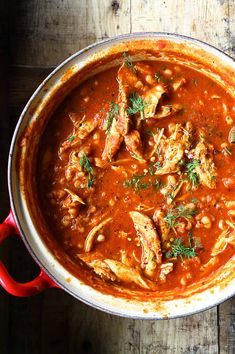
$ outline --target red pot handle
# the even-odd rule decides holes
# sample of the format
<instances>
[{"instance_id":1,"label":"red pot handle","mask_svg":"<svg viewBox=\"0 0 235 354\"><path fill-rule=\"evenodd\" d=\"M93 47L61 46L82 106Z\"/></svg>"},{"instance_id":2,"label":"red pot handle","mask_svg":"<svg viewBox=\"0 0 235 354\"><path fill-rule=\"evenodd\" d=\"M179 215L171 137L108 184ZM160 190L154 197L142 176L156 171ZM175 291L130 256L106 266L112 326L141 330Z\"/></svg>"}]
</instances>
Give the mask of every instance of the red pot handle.
<instances>
[{"instance_id":1,"label":"red pot handle","mask_svg":"<svg viewBox=\"0 0 235 354\"><path fill-rule=\"evenodd\" d=\"M14 280L9 274L2 262L0 260L0 285L9 293L16 296L22 297L34 295L39 293L45 289L57 286L47 275L46 273L41 270L40 274L33 280L29 282L23 283L19 283ZM5 239L11 235L14 234L20 235L20 233L15 222L12 211L10 211L9 215L1 225L0 223L0 244Z\"/></svg>"}]
</instances>

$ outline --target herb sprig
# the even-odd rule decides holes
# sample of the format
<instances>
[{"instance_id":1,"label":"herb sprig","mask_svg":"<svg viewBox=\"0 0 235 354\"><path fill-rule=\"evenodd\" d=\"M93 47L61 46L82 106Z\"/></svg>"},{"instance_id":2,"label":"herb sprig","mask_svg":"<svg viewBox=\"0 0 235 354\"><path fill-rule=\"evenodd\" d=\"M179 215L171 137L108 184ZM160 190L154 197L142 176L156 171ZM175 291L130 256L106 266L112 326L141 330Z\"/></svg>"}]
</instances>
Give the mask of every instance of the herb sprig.
<instances>
[{"instance_id":1,"label":"herb sprig","mask_svg":"<svg viewBox=\"0 0 235 354\"><path fill-rule=\"evenodd\" d=\"M186 170L188 178L188 179L192 184L193 187L197 186L199 183L199 177L195 169L198 166L200 166L200 164L198 160L191 160L186 166Z\"/></svg>"},{"instance_id":2,"label":"herb sprig","mask_svg":"<svg viewBox=\"0 0 235 354\"><path fill-rule=\"evenodd\" d=\"M72 134L73 135L70 135L67 139L67 140L70 144L75 138L76 137Z\"/></svg>"},{"instance_id":3,"label":"herb sprig","mask_svg":"<svg viewBox=\"0 0 235 354\"><path fill-rule=\"evenodd\" d=\"M130 95L130 101L131 105L128 109L127 107L127 112L129 115L133 115L139 112L142 120L143 118L144 120L144 112L145 108L147 105L147 103L143 101L143 99L135 92Z\"/></svg>"},{"instance_id":4,"label":"herb sprig","mask_svg":"<svg viewBox=\"0 0 235 354\"><path fill-rule=\"evenodd\" d=\"M222 150L222 152L225 156L226 154L230 156L232 156L232 152L230 148L226 147Z\"/></svg>"},{"instance_id":5,"label":"herb sprig","mask_svg":"<svg viewBox=\"0 0 235 354\"><path fill-rule=\"evenodd\" d=\"M83 170L87 172L88 174L88 178L87 187L90 188L91 188L95 179L94 171L92 167L89 159L85 152L84 152L81 157L79 163Z\"/></svg>"},{"instance_id":6,"label":"herb sprig","mask_svg":"<svg viewBox=\"0 0 235 354\"><path fill-rule=\"evenodd\" d=\"M124 187L129 188L133 188L135 192L138 192L140 190L145 189L149 186L148 185L147 183L143 183L142 180L144 177L144 175L136 175L138 174L134 175L129 179L123 182Z\"/></svg>"},{"instance_id":7,"label":"herb sprig","mask_svg":"<svg viewBox=\"0 0 235 354\"><path fill-rule=\"evenodd\" d=\"M191 209L186 206L182 204L177 207L173 209L173 208L168 209L168 212L164 219L170 229L173 228L177 227L178 223L179 224L176 219L183 218L186 220L190 220L193 216L197 214L197 210L195 209Z\"/></svg>"},{"instance_id":8,"label":"herb sprig","mask_svg":"<svg viewBox=\"0 0 235 354\"><path fill-rule=\"evenodd\" d=\"M182 261L184 257L185 258L189 258L187 259L194 258L196 255L196 249L201 247L200 243L197 239L193 237L193 233L189 231L188 236L188 241L189 245L185 244L182 238L175 238L173 242L171 244L171 251L169 251L165 254L166 258L175 258L180 257Z\"/></svg>"},{"instance_id":9,"label":"herb sprig","mask_svg":"<svg viewBox=\"0 0 235 354\"><path fill-rule=\"evenodd\" d=\"M123 182L123 186L126 188L132 188L137 193L141 190L146 189L152 187L155 189L159 189L162 185L162 181L156 178L155 177L152 181L150 178L146 181L143 181L144 178L148 176L148 175L136 174L134 174L131 178L126 180ZM153 176L150 171L149 170L149 176Z\"/></svg>"},{"instance_id":10,"label":"herb sprig","mask_svg":"<svg viewBox=\"0 0 235 354\"><path fill-rule=\"evenodd\" d=\"M128 56L127 55L125 51L123 54L124 61L124 65L129 68L135 73L136 73L136 69L130 57Z\"/></svg>"}]
</instances>

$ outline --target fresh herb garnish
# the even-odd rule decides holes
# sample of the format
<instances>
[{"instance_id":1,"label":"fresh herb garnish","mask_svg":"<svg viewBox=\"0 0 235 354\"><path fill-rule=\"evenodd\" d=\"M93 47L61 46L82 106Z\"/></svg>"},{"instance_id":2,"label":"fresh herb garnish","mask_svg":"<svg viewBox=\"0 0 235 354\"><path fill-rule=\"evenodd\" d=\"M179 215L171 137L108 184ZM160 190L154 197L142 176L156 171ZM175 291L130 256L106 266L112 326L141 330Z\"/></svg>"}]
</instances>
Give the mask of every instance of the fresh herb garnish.
<instances>
[{"instance_id":1,"label":"fresh herb garnish","mask_svg":"<svg viewBox=\"0 0 235 354\"><path fill-rule=\"evenodd\" d=\"M195 248L196 248L195 246L193 247L185 245L182 238L175 238L171 245L171 251L167 252L165 256L167 257L165 258L175 258L180 257L182 261L184 257L187 258L194 258L196 255Z\"/></svg>"},{"instance_id":2,"label":"fresh herb garnish","mask_svg":"<svg viewBox=\"0 0 235 354\"><path fill-rule=\"evenodd\" d=\"M199 203L199 200L195 198L193 198L192 197L191 202L195 204Z\"/></svg>"},{"instance_id":3,"label":"fresh herb garnish","mask_svg":"<svg viewBox=\"0 0 235 354\"><path fill-rule=\"evenodd\" d=\"M150 175L153 176L155 175L154 168L153 170L153 166L154 165L150 164L148 170Z\"/></svg>"},{"instance_id":4,"label":"fresh herb garnish","mask_svg":"<svg viewBox=\"0 0 235 354\"><path fill-rule=\"evenodd\" d=\"M225 147L222 151L223 154L228 154L228 155L232 156L232 151L227 147Z\"/></svg>"},{"instance_id":5,"label":"fresh herb garnish","mask_svg":"<svg viewBox=\"0 0 235 354\"><path fill-rule=\"evenodd\" d=\"M87 187L90 188L91 188L95 179L95 177L93 169L91 165L90 161L85 152L84 152L80 159L79 163L83 170L87 172L88 174L88 178Z\"/></svg>"},{"instance_id":6,"label":"fresh herb garnish","mask_svg":"<svg viewBox=\"0 0 235 354\"><path fill-rule=\"evenodd\" d=\"M123 182L123 186L126 188L132 188L137 193L138 191L152 187L155 189L160 189L158 188L162 187L162 182L160 179L156 178L155 178L152 180L149 178L146 182L142 180L148 176L148 174L143 175L141 174L134 174L131 178L126 180ZM149 173L150 176L153 176L151 175L153 174Z\"/></svg>"},{"instance_id":7,"label":"fresh herb garnish","mask_svg":"<svg viewBox=\"0 0 235 354\"><path fill-rule=\"evenodd\" d=\"M129 179L125 181L124 180L123 186L126 188L133 188L135 192L138 192L140 190L145 189L149 186L148 185L147 183L143 183L142 180L144 177L144 175L136 175L138 174L134 175Z\"/></svg>"},{"instance_id":8,"label":"fresh herb garnish","mask_svg":"<svg viewBox=\"0 0 235 354\"><path fill-rule=\"evenodd\" d=\"M193 210L184 205L179 205L179 206L173 209L172 208L168 209L168 212L164 219L167 224L169 228L175 228L179 224L177 221L178 218L183 218L186 220L190 220L192 217L193 216L197 214L197 210Z\"/></svg>"},{"instance_id":9,"label":"fresh herb garnish","mask_svg":"<svg viewBox=\"0 0 235 354\"><path fill-rule=\"evenodd\" d=\"M109 134L112 124L114 118L115 118L119 111L119 105L117 103L113 102L110 103L110 108L106 118L105 125L105 129Z\"/></svg>"},{"instance_id":10,"label":"fresh herb garnish","mask_svg":"<svg viewBox=\"0 0 235 354\"><path fill-rule=\"evenodd\" d=\"M162 181L160 179L156 179L152 184L153 188L157 190L161 188L162 186Z\"/></svg>"},{"instance_id":11,"label":"fresh herb garnish","mask_svg":"<svg viewBox=\"0 0 235 354\"><path fill-rule=\"evenodd\" d=\"M160 162L158 160L153 166L158 170L162 168L162 166Z\"/></svg>"},{"instance_id":12,"label":"fresh herb garnish","mask_svg":"<svg viewBox=\"0 0 235 354\"><path fill-rule=\"evenodd\" d=\"M67 140L70 144L75 138L75 136L74 135L70 135Z\"/></svg>"},{"instance_id":13,"label":"fresh herb garnish","mask_svg":"<svg viewBox=\"0 0 235 354\"><path fill-rule=\"evenodd\" d=\"M135 73L136 73L136 69L130 57L128 56L127 55L125 51L123 54L124 62L125 66L129 68Z\"/></svg>"},{"instance_id":14,"label":"fresh herb garnish","mask_svg":"<svg viewBox=\"0 0 235 354\"><path fill-rule=\"evenodd\" d=\"M129 115L133 115L139 112L142 120L143 118L144 120L144 110L147 105L139 95L135 92L130 95L130 101L131 105L128 109L127 107L127 112Z\"/></svg>"},{"instance_id":15,"label":"fresh herb garnish","mask_svg":"<svg viewBox=\"0 0 235 354\"><path fill-rule=\"evenodd\" d=\"M139 161L144 161L144 159L140 157L139 157L135 154L132 153L131 156L135 159Z\"/></svg>"},{"instance_id":16,"label":"fresh herb garnish","mask_svg":"<svg viewBox=\"0 0 235 354\"><path fill-rule=\"evenodd\" d=\"M195 160L191 160L186 166L186 170L188 178L188 179L192 184L194 187L198 185L199 183L199 177L196 171L195 170L196 167L200 165L199 161Z\"/></svg>"}]
</instances>

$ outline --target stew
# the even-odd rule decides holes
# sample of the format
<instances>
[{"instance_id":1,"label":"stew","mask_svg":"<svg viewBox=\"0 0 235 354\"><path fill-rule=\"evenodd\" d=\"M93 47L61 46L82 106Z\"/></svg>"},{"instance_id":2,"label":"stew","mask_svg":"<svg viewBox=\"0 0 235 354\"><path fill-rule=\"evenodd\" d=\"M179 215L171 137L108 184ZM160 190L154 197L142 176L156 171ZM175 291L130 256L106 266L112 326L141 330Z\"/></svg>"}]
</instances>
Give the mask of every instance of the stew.
<instances>
[{"instance_id":1,"label":"stew","mask_svg":"<svg viewBox=\"0 0 235 354\"><path fill-rule=\"evenodd\" d=\"M125 53L122 64L98 74L84 82L71 93L53 115L41 139L37 164L37 175L38 195L43 214L51 234L77 267L77 276L95 287L104 285L118 291L119 287L144 292L162 292L176 289L181 292L188 286L208 277L234 255L235 245L235 150L235 106L233 100L223 87L202 73L186 66L168 62L152 61L133 62Z\"/></svg>"}]
</instances>

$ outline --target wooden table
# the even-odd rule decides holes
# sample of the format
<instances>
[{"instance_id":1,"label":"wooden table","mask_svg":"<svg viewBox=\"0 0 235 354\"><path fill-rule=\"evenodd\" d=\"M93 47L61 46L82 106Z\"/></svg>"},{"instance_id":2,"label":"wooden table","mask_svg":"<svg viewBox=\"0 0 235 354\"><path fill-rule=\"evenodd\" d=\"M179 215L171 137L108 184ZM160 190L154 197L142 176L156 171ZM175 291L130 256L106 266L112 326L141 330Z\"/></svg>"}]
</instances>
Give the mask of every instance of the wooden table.
<instances>
[{"instance_id":1,"label":"wooden table","mask_svg":"<svg viewBox=\"0 0 235 354\"><path fill-rule=\"evenodd\" d=\"M0 128L1 159L0 208L2 220L9 209L6 181L6 170L7 156L10 139L20 113L27 100L38 85L54 67L77 50L93 42L119 34L140 31L162 31L180 33L198 38L214 45L231 55L235 56L235 0L113 0L33 0L11 1L10 6L6 0L0 2L0 22L2 30L0 34L0 105L1 109ZM79 302L61 290L49 290L35 297L22 299L13 297L0 290L0 354L35 354L39 353L48 354L87 353L110 354L139 353L143 354L168 353L193 353L198 354L235 353L235 299L230 300L219 306L199 314L179 319L159 321L145 321L125 319L112 316L93 309ZM1 250L1 254L11 271L18 280L25 281L30 279L39 271L25 250L20 240L13 238L5 243Z\"/></svg>"}]
</instances>

